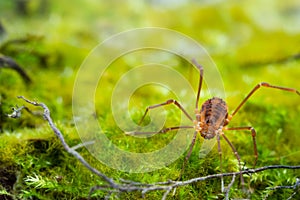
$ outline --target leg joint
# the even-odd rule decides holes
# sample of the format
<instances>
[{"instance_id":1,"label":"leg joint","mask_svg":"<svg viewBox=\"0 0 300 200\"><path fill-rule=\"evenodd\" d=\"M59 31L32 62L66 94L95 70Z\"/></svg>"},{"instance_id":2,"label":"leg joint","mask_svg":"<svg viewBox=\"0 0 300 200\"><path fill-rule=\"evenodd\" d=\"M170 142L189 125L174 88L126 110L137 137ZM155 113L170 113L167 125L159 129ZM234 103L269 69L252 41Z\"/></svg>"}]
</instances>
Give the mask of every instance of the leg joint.
<instances>
[{"instance_id":1,"label":"leg joint","mask_svg":"<svg viewBox=\"0 0 300 200\"><path fill-rule=\"evenodd\" d=\"M176 103L175 104L177 103L176 100L172 99L170 99L166 101L166 104Z\"/></svg>"},{"instance_id":2,"label":"leg joint","mask_svg":"<svg viewBox=\"0 0 300 200\"><path fill-rule=\"evenodd\" d=\"M262 86L266 86L266 87L270 86L270 84L265 82L262 82L257 85Z\"/></svg>"},{"instance_id":3,"label":"leg joint","mask_svg":"<svg viewBox=\"0 0 300 200\"><path fill-rule=\"evenodd\" d=\"M257 136L256 135L256 131L252 126L250 129L251 132L253 137Z\"/></svg>"}]
</instances>

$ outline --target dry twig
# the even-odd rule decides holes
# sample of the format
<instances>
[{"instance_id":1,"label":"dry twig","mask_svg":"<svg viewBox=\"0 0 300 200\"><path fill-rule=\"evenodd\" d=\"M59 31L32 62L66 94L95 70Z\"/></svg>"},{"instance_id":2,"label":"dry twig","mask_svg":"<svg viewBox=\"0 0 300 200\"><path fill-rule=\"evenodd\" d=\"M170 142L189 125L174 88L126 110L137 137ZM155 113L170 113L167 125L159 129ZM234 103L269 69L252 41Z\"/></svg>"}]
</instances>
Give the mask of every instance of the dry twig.
<instances>
[{"instance_id":1,"label":"dry twig","mask_svg":"<svg viewBox=\"0 0 300 200\"><path fill-rule=\"evenodd\" d=\"M27 84L31 83L31 79L30 78L25 71L21 68L19 64L18 64L11 58L7 56L1 56L0 54L0 68L9 68L15 70L22 78L25 82Z\"/></svg>"},{"instance_id":2,"label":"dry twig","mask_svg":"<svg viewBox=\"0 0 300 200\"><path fill-rule=\"evenodd\" d=\"M94 191L99 190L106 191L108 195L105 197L108 198L113 194L118 194L124 192L129 192L136 191L141 192L143 198L145 194L152 191L156 191L160 190L164 192L162 199L164 200L168 195L171 191L179 187L191 184L197 182L201 181L205 181L211 179L226 177L232 177L232 180L228 186L225 192L226 198L229 199L229 191L232 186L237 175L246 174L252 174L260 172L267 170L278 169L300 169L300 165L295 166L279 165L274 165L266 166L254 169L248 169L241 171L216 174L200 177L195 178L183 181L177 181L169 180L164 182L148 183L144 183L121 179L116 181L94 168L87 162L85 160L79 153L74 150L77 148L71 148L65 141L64 137L59 129L55 125L50 115L50 112L47 106L43 103L38 103L34 101L30 101L22 96L17 97L25 100L27 103L44 108L44 118L49 124L54 133L55 133L61 142L66 151L72 155L82 163L85 167L98 176L104 180L108 184L93 187L90 191L90 196ZM296 188L299 184L295 185L290 187ZM283 188L284 186L274 188Z\"/></svg>"}]
</instances>

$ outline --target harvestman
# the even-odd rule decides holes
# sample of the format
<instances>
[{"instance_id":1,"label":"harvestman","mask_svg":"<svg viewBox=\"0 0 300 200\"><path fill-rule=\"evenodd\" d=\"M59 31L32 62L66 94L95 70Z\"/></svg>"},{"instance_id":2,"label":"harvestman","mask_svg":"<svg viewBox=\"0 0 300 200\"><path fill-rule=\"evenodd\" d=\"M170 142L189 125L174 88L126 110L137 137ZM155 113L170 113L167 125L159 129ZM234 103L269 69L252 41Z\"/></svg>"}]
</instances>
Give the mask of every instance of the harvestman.
<instances>
[{"instance_id":1,"label":"harvestman","mask_svg":"<svg viewBox=\"0 0 300 200\"><path fill-rule=\"evenodd\" d=\"M203 67L193 60L193 64L199 69L200 73L200 77L197 94L196 100L195 111L195 120L188 114L186 110L182 107L180 103L173 99L168 100L163 103L154 105L147 107L145 112L139 123L139 125L142 123L149 110L159 107L168 105L173 104L179 108L190 120L195 125L191 126L180 126L170 127L154 132L140 132L136 131L130 132L125 133L131 135L150 134L161 133L165 133L169 131L181 129L193 129L195 130L191 144L188 152L185 158L181 171L179 178L180 179L183 172L186 164L191 155L198 133L205 139L211 139L216 136L218 146L218 150L220 159L220 168L222 172L222 154L220 142L220 135L224 138L231 148L234 153L239 165L240 170L241 172L241 168L240 157L235 147L234 146L225 135L223 131L226 130L246 130L251 131L252 135L254 150L255 161L254 162L254 166L255 168L258 157L257 147L256 142L256 132L254 128L250 126L238 127L226 127L229 123L233 117L240 109L244 104L259 88L264 87L277 89L295 93L300 95L300 92L295 89L278 86L270 85L269 83L263 82L257 84L231 114L228 114L228 108L226 103L220 98L214 97L205 101L202 106L200 111L198 107L199 101L203 78ZM241 175L242 184L243 183L243 179Z\"/></svg>"}]
</instances>

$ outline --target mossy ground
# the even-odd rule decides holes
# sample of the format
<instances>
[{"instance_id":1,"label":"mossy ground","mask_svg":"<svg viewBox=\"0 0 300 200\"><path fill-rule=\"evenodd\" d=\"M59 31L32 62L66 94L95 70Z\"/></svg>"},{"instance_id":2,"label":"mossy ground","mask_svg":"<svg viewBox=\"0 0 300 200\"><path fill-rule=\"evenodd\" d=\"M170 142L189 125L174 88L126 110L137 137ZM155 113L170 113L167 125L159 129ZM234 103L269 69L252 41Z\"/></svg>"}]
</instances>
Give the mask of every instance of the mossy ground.
<instances>
[{"instance_id":1,"label":"mossy ground","mask_svg":"<svg viewBox=\"0 0 300 200\"><path fill-rule=\"evenodd\" d=\"M251 89L258 83L263 81L300 90L300 75L299 60L286 58L299 53L300 30L293 10L300 9L291 2L285 2L283 6L279 2L268 5L269 10L264 10L265 6L247 1L243 3L221 3L203 4L193 2L176 6L159 5L148 3L127 2L121 7L118 2L75 1L70 4L63 1L47 1L42 6L38 1L30 0L25 13L21 14L12 1L0 1L0 20L7 31L1 44L19 38L26 38L26 43L13 43L1 49L0 53L12 57L20 64L34 81L29 85L25 84L17 73L9 69L0 69L0 199L87 199L91 187L102 184L103 181L87 170L74 158L67 153L42 117L33 116L25 111L20 119L8 119L5 114L11 113L11 107L25 103L15 98L20 94L48 105L53 119L64 135L69 145L73 146L81 142L80 138L72 120L72 92L76 73L82 62L92 48L111 35L134 27L156 26L168 28L179 31L195 39L205 47L217 65L223 79L229 110L233 110ZM259 157L257 167L275 164L299 165L300 156L299 139L300 98L296 94L262 88L245 105L232 121L230 126L254 126L257 132L257 145ZM281 185L293 185L300 176L300 170L272 170L244 177L246 184L252 194L243 193L238 179L234 184L230 194L230 198L273 199L287 199L297 190L286 189L270 190L266 188ZM101 94L97 93L96 116L106 135L119 148L136 152L145 152L161 148L171 140L175 134L159 135L146 140L137 140L126 136L117 126L107 104L107 100L111 94L110 89L103 89ZM97 169L116 180L120 178L149 183L174 179L179 175L184 155L175 162L159 170L147 173L127 173L111 169L94 158L84 147L77 150ZM196 144L183 176L184 180L196 177L219 173L219 155L216 147L205 157L200 160L198 156L203 138L197 140ZM221 199L225 197L220 191L220 179L214 179L178 188L174 196L169 195L167 199ZM140 89L131 99L130 108L133 121L138 122L147 106L175 96L171 93L161 93L159 89L149 87ZM246 131L229 131L225 133L235 146L246 167L251 167L254 161L251 134ZM229 146L222 140L224 171L229 172L238 170L237 162ZM108 71L104 83L109 88L130 66L123 60L119 60L118 65L119 71ZM185 65L180 59L177 68L197 89L198 72ZM166 126L176 125L180 119L180 112L170 105L167 109L167 119ZM119 199L142 199L141 193L122 193ZM154 191L146 194L145 199L160 199L164 192ZM96 191L91 198L104 197L105 193ZM201 103L210 96L205 91L206 86L204 83L204 95L201 99ZM230 184L231 178L225 178L225 184ZM293 199L300 199L299 190ZM258 19L265 20L265 27ZM193 98L185 101L194 103ZM38 109L26 104L32 110ZM131 60L132 67L137 63ZM266 13L265 19L260 13ZM117 199L118 195L111 198Z\"/></svg>"}]
</instances>

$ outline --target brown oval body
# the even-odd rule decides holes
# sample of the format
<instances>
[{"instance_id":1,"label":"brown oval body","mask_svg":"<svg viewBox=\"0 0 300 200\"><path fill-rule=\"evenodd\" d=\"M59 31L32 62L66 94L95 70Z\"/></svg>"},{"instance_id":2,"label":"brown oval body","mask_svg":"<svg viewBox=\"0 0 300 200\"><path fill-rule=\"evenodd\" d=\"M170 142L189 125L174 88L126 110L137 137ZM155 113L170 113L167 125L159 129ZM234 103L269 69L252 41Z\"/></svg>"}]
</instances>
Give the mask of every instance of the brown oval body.
<instances>
[{"instance_id":1,"label":"brown oval body","mask_svg":"<svg viewBox=\"0 0 300 200\"><path fill-rule=\"evenodd\" d=\"M213 138L216 134L216 131L225 125L226 125L226 119L228 115L228 109L227 105L222 99L217 97L212 97L214 98L209 99L203 103L200 113L201 131L201 136L205 138L205 139L209 139Z\"/></svg>"}]
</instances>

